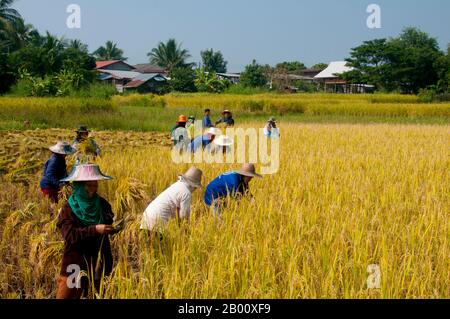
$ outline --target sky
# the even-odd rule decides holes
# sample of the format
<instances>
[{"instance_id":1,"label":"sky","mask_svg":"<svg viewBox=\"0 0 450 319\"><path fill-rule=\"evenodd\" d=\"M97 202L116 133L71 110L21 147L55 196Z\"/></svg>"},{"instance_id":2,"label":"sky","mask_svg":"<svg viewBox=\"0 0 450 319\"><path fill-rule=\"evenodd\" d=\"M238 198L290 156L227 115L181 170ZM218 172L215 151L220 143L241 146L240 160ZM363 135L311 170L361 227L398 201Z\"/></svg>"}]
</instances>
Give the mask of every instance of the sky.
<instances>
[{"instance_id":1,"label":"sky","mask_svg":"<svg viewBox=\"0 0 450 319\"><path fill-rule=\"evenodd\" d=\"M28 23L32 24L42 33L46 31L70 39L81 39L92 52L109 40L117 43L131 64L148 63L147 53L160 42L175 37L192 55L191 62L200 62L200 51L210 48L221 51L228 62L228 72L239 72L255 58L258 63L274 65L280 62L298 60L310 66L316 63L342 60L348 57L351 49L366 40L397 36L405 27L415 26L437 38L443 50L450 41L450 1L445 0L240 0L45 0L17 0L14 6ZM375 3L381 8L381 29L371 29L367 27L367 6ZM65 11L70 4L78 4L81 9L81 29L68 29L66 22L70 14Z\"/></svg>"}]
</instances>

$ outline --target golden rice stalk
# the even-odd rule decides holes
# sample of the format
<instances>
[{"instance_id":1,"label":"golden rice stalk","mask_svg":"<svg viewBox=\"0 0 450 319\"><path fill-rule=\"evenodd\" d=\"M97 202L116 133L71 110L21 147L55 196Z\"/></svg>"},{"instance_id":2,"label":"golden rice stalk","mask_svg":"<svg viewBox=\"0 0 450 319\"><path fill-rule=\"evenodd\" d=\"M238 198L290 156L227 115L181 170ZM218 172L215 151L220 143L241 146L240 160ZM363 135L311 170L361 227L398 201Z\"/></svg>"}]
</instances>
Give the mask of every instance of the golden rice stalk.
<instances>
[{"instance_id":1,"label":"golden rice stalk","mask_svg":"<svg viewBox=\"0 0 450 319\"><path fill-rule=\"evenodd\" d=\"M143 200L147 198L147 194L144 189L148 186L137 179L131 178L123 178L118 181L118 184L115 193L115 206L116 220L123 219L126 211L131 211L135 204L135 203Z\"/></svg>"}]
</instances>

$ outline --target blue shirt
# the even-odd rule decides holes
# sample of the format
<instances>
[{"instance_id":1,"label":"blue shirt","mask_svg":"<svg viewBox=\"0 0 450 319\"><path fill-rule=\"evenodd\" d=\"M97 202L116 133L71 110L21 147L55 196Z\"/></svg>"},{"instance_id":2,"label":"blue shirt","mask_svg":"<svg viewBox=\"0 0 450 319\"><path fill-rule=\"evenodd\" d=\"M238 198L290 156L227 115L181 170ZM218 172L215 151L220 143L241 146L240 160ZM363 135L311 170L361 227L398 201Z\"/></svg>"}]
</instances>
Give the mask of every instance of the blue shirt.
<instances>
[{"instance_id":1,"label":"blue shirt","mask_svg":"<svg viewBox=\"0 0 450 319\"><path fill-rule=\"evenodd\" d=\"M203 128L206 129L204 128L208 128L212 127L212 123L209 117L210 116L204 116L202 123Z\"/></svg>"},{"instance_id":2,"label":"blue shirt","mask_svg":"<svg viewBox=\"0 0 450 319\"><path fill-rule=\"evenodd\" d=\"M59 189L61 182L59 181L67 176L67 171L65 159L61 156L56 156L58 155L53 154L50 159L46 163L44 169L44 173L39 186L43 189Z\"/></svg>"},{"instance_id":3,"label":"blue shirt","mask_svg":"<svg viewBox=\"0 0 450 319\"><path fill-rule=\"evenodd\" d=\"M190 151L194 153L201 147L204 148L210 144L212 142L209 136L205 135L203 136L199 136L197 137L191 142L190 147Z\"/></svg>"},{"instance_id":4,"label":"blue shirt","mask_svg":"<svg viewBox=\"0 0 450 319\"><path fill-rule=\"evenodd\" d=\"M235 172L229 172L221 175L207 185L204 197L204 201L206 205L210 206L215 199L227 197L229 195L233 197L240 193L244 193L245 190L244 187L243 177Z\"/></svg>"}]
</instances>

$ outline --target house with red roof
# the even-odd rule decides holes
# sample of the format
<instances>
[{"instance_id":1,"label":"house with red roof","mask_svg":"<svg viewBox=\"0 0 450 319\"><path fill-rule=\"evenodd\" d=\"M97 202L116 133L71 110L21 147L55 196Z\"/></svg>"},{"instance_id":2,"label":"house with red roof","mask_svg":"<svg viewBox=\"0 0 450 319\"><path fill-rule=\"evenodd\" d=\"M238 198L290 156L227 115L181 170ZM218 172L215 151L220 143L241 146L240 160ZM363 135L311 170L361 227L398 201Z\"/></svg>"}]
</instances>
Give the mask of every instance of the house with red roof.
<instances>
[{"instance_id":1,"label":"house with red roof","mask_svg":"<svg viewBox=\"0 0 450 319\"><path fill-rule=\"evenodd\" d=\"M130 65L123 61L115 60L109 61L96 61L96 69L99 73L99 80L105 83L109 83L115 86L118 92L123 93L126 89L142 93L154 92L155 93L162 93L168 82L165 75L157 72L153 73L144 73L142 69L138 69Z\"/></svg>"},{"instance_id":2,"label":"house with red roof","mask_svg":"<svg viewBox=\"0 0 450 319\"><path fill-rule=\"evenodd\" d=\"M132 66L123 61L117 60L110 60L108 61L97 61L96 64L96 70L100 71L103 70L126 71L132 71L136 69Z\"/></svg>"}]
</instances>

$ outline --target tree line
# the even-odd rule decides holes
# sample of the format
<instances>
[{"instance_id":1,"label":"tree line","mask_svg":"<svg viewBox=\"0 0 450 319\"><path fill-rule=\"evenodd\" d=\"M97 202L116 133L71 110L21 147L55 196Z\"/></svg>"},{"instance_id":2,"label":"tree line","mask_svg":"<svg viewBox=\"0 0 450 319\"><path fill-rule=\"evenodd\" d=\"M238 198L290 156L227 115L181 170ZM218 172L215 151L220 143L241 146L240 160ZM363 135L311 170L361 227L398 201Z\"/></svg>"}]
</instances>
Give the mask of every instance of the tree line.
<instances>
[{"instance_id":1,"label":"tree line","mask_svg":"<svg viewBox=\"0 0 450 319\"><path fill-rule=\"evenodd\" d=\"M20 15L12 6L15 0L0 0L0 93L12 91L19 95L49 96L61 96L68 95L94 84L96 79L95 60L116 60L127 61L123 51L113 41L107 41L105 45L90 53L87 45L78 40L70 40L56 37L48 32L41 34L31 25L26 23ZM351 50L348 64L353 67L352 71L339 75L350 83L374 85L378 91L388 92L417 93L425 91L434 94L444 94L449 92L450 78L450 45L446 53L440 50L437 40L415 28L407 28L397 37L367 41ZM282 90L289 85L297 87L302 91L312 92L318 90L315 84L307 84L300 80L287 81L287 75L292 74L300 75L307 68L305 64L299 61L282 62L274 66L258 64L255 60L247 66L241 74L240 85L230 88L230 82L217 76L217 73L226 73L228 63L221 52L208 49L201 52L201 63L197 64L188 62L192 55L173 38L165 42L161 42L147 54L150 63L166 69L170 79L169 90L184 92L222 92L226 90L252 89L267 90L269 82L271 89ZM328 64L320 63L310 67L322 71Z\"/></svg>"}]
</instances>

